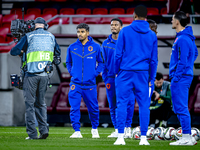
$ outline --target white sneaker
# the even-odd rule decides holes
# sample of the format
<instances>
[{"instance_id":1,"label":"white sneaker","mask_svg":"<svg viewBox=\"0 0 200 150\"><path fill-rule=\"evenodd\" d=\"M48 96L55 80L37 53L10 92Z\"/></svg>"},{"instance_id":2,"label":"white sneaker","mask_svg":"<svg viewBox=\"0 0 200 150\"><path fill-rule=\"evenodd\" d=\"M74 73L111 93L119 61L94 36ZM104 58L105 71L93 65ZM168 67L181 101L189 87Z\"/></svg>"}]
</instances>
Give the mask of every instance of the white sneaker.
<instances>
[{"instance_id":1,"label":"white sneaker","mask_svg":"<svg viewBox=\"0 0 200 150\"><path fill-rule=\"evenodd\" d=\"M132 138L131 129L130 127L126 128L125 127L125 131L124 138Z\"/></svg>"},{"instance_id":2,"label":"white sneaker","mask_svg":"<svg viewBox=\"0 0 200 150\"><path fill-rule=\"evenodd\" d=\"M80 131L76 131L69 137L72 138L83 138L83 136L82 136Z\"/></svg>"},{"instance_id":3,"label":"white sneaker","mask_svg":"<svg viewBox=\"0 0 200 150\"><path fill-rule=\"evenodd\" d=\"M108 137L109 138L117 138L118 136L118 132L114 131L116 132L112 132Z\"/></svg>"},{"instance_id":4,"label":"white sneaker","mask_svg":"<svg viewBox=\"0 0 200 150\"><path fill-rule=\"evenodd\" d=\"M123 137L118 137L114 144L115 145L125 145L126 144Z\"/></svg>"},{"instance_id":5,"label":"white sneaker","mask_svg":"<svg viewBox=\"0 0 200 150\"><path fill-rule=\"evenodd\" d=\"M184 145L189 146L196 145L197 144L196 140L191 137L192 138L184 138L182 137L181 139L175 142L169 143L169 145Z\"/></svg>"},{"instance_id":6,"label":"white sneaker","mask_svg":"<svg viewBox=\"0 0 200 150\"><path fill-rule=\"evenodd\" d=\"M99 134L97 129L92 129L91 131L92 135L92 138L100 138Z\"/></svg>"},{"instance_id":7,"label":"white sneaker","mask_svg":"<svg viewBox=\"0 0 200 150\"><path fill-rule=\"evenodd\" d=\"M150 145L148 141L143 139L141 139L139 145Z\"/></svg>"}]
</instances>

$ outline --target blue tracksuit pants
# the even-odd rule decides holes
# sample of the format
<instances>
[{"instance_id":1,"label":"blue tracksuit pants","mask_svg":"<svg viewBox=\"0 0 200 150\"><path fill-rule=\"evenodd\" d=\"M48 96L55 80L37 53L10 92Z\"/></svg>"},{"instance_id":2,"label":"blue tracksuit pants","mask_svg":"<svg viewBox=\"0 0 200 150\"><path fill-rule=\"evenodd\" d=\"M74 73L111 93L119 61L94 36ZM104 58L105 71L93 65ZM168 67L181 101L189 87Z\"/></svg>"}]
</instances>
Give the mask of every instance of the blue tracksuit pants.
<instances>
[{"instance_id":1,"label":"blue tracksuit pants","mask_svg":"<svg viewBox=\"0 0 200 150\"><path fill-rule=\"evenodd\" d=\"M127 109L127 105L132 94L134 95L138 103L139 107L139 115L140 119L141 135L146 135L146 133L148 129L150 110L149 109L150 104L149 91L148 79L149 75L148 71L127 71L121 70L118 74L118 75L116 79L116 86L117 106L116 113L117 118L118 132L120 133L124 133L125 122L126 122L127 111L123 111Z\"/></svg>"},{"instance_id":2,"label":"blue tracksuit pants","mask_svg":"<svg viewBox=\"0 0 200 150\"><path fill-rule=\"evenodd\" d=\"M106 87L107 97L109 105L110 110L110 114L113 125L115 129L118 129L116 121L116 110L117 106L116 101L116 97L115 82L115 78L108 78L105 83ZM134 109L135 99L133 95L131 98L130 96L130 100L128 104L127 111L127 115L125 127L131 127L133 115Z\"/></svg>"},{"instance_id":3,"label":"blue tracksuit pants","mask_svg":"<svg viewBox=\"0 0 200 150\"><path fill-rule=\"evenodd\" d=\"M182 128L183 135L184 134L191 134L191 121L190 114L188 108L188 100L189 90L193 77L191 76L182 76L180 80L178 82L174 82L172 78L171 85L171 91L173 107L174 113L178 115L177 116L181 124Z\"/></svg>"},{"instance_id":4,"label":"blue tracksuit pants","mask_svg":"<svg viewBox=\"0 0 200 150\"><path fill-rule=\"evenodd\" d=\"M81 99L83 96L83 99L86 105L88 110L89 116L92 126L93 129L97 129L97 128L99 124L99 110L97 98L97 92L96 85L94 86L81 86L76 84L70 83L70 90L68 94L68 96L69 102L71 106L70 113L70 117L73 129L76 131L80 131L80 109Z\"/></svg>"}]
</instances>

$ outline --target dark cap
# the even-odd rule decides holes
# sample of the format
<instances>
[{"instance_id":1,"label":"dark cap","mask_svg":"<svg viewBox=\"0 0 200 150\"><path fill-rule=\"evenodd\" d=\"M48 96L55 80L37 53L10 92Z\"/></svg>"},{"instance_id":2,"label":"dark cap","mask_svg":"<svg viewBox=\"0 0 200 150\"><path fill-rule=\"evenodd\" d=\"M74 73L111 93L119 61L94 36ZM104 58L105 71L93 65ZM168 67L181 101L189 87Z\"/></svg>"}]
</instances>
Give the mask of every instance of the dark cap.
<instances>
[{"instance_id":1,"label":"dark cap","mask_svg":"<svg viewBox=\"0 0 200 150\"><path fill-rule=\"evenodd\" d=\"M46 24L46 21L41 17L37 17L39 18L36 18L34 22L36 23L45 24Z\"/></svg>"}]
</instances>

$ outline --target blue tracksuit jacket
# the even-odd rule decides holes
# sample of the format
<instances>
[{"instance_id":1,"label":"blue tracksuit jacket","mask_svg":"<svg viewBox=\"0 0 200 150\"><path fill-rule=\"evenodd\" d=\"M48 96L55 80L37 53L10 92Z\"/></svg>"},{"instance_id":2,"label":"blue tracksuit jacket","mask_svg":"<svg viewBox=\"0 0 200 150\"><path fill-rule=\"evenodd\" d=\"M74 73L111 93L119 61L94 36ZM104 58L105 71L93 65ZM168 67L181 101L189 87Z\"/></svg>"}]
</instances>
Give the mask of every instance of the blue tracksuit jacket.
<instances>
[{"instance_id":1,"label":"blue tracksuit jacket","mask_svg":"<svg viewBox=\"0 0 200 150\"><path fill-rule=\"evenodd\" d=\"M71 75L72 76L71 81L78 84L83 85L95 85L96 83L96 79L95 77L102 71L103 65L103 59L101 53L101 49L100 45L94 42L92 38L93 37L88 36L88 40L89 40L84 46L79 40L79 39L74 43L69 46L67 50L66 64L68 71ZM98 62L98 66L96 68L96 62Z\"/></svg>"},{"instance_id":2,"label":"blue tracksuit jacket","mask_svg":"<svg viewBox=\"0 0 200 150\"><path fill-rule=\"evenodd\" d=\"M106 81L108 76L108 78L115 78L114 65L114 55L115 47L117 40L112 39L112 34L110 34L107 39L103 42L102 47L102 52L104 59L104 63L102 76L105 83Z\"/></svg>"},{"instance_id":3,"label":"blue tracksuit jacket","mask_svg":"<svg viewBox=\"0 0 200 150\"><path fill-rule=\"evenodd\" d=\"M169 69L169 75L172 80L173 77L173 81L177 82L178 81L179 81L182 76L182 75L193 76L193 68L194 62L196 59L198 55L198 51L196 46L195 43L195 39L197 39L193 36L193 32L191 27L189 26L182 31L178 33L177 34L176 38L173 45Z\"/></svg>"},{"instance_id":4,"label":"blue tracksuit jacket","mask_svg":"<svg viewBox=\"0 0 200 150\"><path fill-rule=\"evenodd\" d=\"M125 27L120 31L116 46L115 63L115 72L117 75L120 70L133 71L150 71L150 74L149 81L153 82L155 80L158 61L157 57L157 39L156 35L149 27L149 23L145 21L141 20L134 20L130 25ZM140 38L144 38L149 39L142 42L141 42ZM132 39L134 38L133 37L139 37L137 38ZM134 42L130 41L134 40ZM155 69L150 69L153 68Z\"/></svg>"}]
</instances>

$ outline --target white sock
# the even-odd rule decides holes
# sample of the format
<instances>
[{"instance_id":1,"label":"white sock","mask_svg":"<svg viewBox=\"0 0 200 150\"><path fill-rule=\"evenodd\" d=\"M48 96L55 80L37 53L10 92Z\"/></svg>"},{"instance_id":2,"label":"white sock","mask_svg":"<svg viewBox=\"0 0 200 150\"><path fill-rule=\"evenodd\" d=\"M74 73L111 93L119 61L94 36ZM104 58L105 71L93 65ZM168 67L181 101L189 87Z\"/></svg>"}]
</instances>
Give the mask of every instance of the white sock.
<instances>
[{"instance_id":1,"label":"white sock","mask_svg":"<svg viewBox=\"0 0 200 150\"><path fill-rule=\"evenodd\" d=\"M142 135L140 139L143 140L147 140L146 136Z\"/></svg>"},{"instance_id":2,"label":"white sock","mask_svg":"<svg viewBox=\"0 0 200 150\"><path fill-rule=\"evenodd\" d=\"M159 120L157 118L155 121L155 124L158 124L159 122Z\"/></svg>"},{"instance_id":3,"label":"white sock","mask_svg":"<svg viewBox=\"0 0 200 150\"><path fill-rule=\"evenodd\" d=\"M191 135L189 134L182 134L182 137L185 138L191 138Z\"/></svg>"},{"instance_id":4,"label":"white sock","mask_svg":"<svg viewBox=\"0 0 200 150\"><path fill-rule=\"evenodd\" d=\"M163 119L162 124L166 126L167 126L167 121L164 121Z\"/></svg>"},{"instance_id":5,"label":"white sock","mask_svg":"<svg viewBox=\"0 0 200 150\"><path fill-rule=\"evenodd\" d=\"M118 133L118 129L115 129L115 132Z\"/></svg>"},{"instance_id":6,"label":"white sock","mask_svg":"<svg viewBox=\"0 0 200 150\"><path fill-rule=\"evenodd\" d=\"M124 133L118 133L118 138L124 138Z\"/></svg>"}]
</instances>

